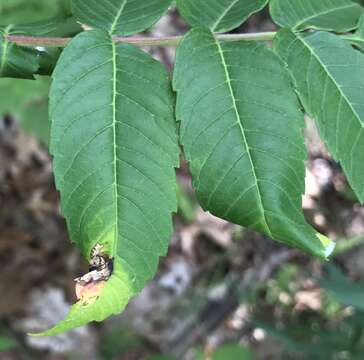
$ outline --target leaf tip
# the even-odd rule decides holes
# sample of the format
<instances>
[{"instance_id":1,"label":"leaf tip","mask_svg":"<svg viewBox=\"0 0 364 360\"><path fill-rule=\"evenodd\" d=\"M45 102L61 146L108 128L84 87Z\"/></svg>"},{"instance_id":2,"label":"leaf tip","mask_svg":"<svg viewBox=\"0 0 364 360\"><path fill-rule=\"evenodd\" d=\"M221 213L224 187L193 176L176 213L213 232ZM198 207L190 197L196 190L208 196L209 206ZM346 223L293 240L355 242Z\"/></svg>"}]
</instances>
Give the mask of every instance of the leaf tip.
<instances>
[{"instance_id":1,"label":"leaf tip","mask_svg":"<svg viewBox=\"0 0 364 360\"><path fill-rule=\"evenodd\" d=\"M316 233L316 235L320 241L323 247L323 256L325 260L328 260L330 256L333 253L336 246L336 243L324 235L320 233Z\"/></svg>"},{"instance_id":2,"label":"leaf tip","mask_svg":"<svg viewBox=\"0 0 364 360\"><path fill-rule=\"evenodd\" d=\"M27 335L40 337L53 336L66 332L87 324L93 321L99 322L114 314L119 314L125 307L130 299L134 294L132 283L127 272L123 268L120 259L116 258L114 263L115 267L112 276L106 281L95 283L76 289L80 296L79 301L72 305L66 317L51 328L42 332L36 333L30 333Z\"/></svg>"}]
</instances>

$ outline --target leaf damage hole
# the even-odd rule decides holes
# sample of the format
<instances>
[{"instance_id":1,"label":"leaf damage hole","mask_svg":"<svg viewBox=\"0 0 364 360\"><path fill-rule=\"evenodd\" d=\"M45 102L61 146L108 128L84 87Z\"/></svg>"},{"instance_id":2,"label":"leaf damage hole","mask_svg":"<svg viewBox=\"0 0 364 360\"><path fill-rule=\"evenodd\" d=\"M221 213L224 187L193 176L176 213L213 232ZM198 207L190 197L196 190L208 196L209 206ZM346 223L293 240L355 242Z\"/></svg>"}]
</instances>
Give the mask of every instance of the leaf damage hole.
<instances>
[{"instance_id":1,"label":"leaf damage hole","mask_svg":"<svg viewBox=\"0 0 364 360\"><path fill-rule=\"evenodd\" d=\"M105 285L108 280L112 274L113 270L113 259L109 258L108 254L103 253L103 246L97 243L91 251L91 255L89 272L82 276L75 279L75 291L77 299L84 305L87 305L97 299Z\"/></svg>"}]
</instances>

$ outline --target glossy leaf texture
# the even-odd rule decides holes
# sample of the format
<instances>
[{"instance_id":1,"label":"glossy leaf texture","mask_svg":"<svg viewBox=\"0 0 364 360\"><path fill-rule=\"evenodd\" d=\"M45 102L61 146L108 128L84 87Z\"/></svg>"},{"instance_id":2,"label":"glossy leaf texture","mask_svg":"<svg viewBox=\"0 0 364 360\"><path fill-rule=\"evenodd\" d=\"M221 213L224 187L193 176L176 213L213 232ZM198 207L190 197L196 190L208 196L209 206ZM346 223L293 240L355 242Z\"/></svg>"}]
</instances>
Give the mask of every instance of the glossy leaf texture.
<instances>
[{"instance_id":1,"label":"glossy leaf texture","mask_svg":"<svg viewBox=\"0 0 364 360\"><path fill-rule=\"evenodd\" d=\"M214 32L226 32L238 27L248 18L253 14L261 10L268 2L268 0L177 0L177 7L182 16L191 26L202 27L207 28Z\"/></svg>"},{"instance_id":2,"label":"glossy leaf texture","mask_svg":"<svg viewBox=\"0 0 364 360\"><path fill-rule=\"evenodd\" d=\"M333 249L333 243L321 234L317 234L305 221L301 207L305 173L304 162L306 155L302 131L304 121L287 72L278 57L263 44L252 42L219 43L208 30L194 29L184 38L178 49L174 77L174 87L177 92L176 118L181 121L180 137L193 177L193 185L203 208L224 219L261 232L278 241L294 246L326 259Z\"/></svg>"},{"instance_id":3,"label":"glossy leaf texture","mask_svg":"<svg viewBox=\"0 0 364 360\"><path fill-rule=\"evenodd\" d=\"M283 27L295 30L300 30L310 28L340 32L344 32L356 29L360 15L364 12L364 8L350 0L270 0L270 13L275 23Z\"/></svg>"},{"instance_id":4,"label":"glossy leaf texture","mask_svg":"<svg viewBox=\"0 0 364 360\"><path fill-rule=\"evenodd\" d=\"M53 167L57 186L61 194L61 208L66 219L71 238L82 251L85 257L89 259L91 250L97 243L103 245L104 250L114 261L114 270L100 296L88 306L78 302L73 306L67 317L54 328L41 335L52 335L94 320L101 321L112 314L122 311L129 299L140 291L148 280L155 274L160 256L165 255L172 230L171 213L176 210L176 185L174 168L179 164L179 151L176 138L173 111L173 96L168 75L162 65L137 48L127 44L114 43L105 31L93 30L78 35L65 49L55 70L50 97L50 112L52 121L50 150L54 157Z\"/></svg>"},{"instance_id":5,"label":"glossy leaf texture","mask_svg":"<svg viewBox=\"0 0 364 360\"><path fill-rule=\"evenodd\" d=\"M317 122L321 136L325 141L329 150L335 159L339 160L349 181L359 200L364 203L364 103L363 99L364 79L364 55L350 46L346 41L333 34L321 32L302 34L296 34L288 30L281 30L275 38L274 45L275 50L285 62L291 74L300 99L307 113Z\"/></svg>"},{"instance_id":6,"label":"glossy leaf texture","mask_svg":"<svg viewBox=\"0 0 364 360\"><path fill-rule=\"evenodd\" d=\"M37 55L37 51L34 49L21 47L15 44L8 41L7 37L11 30L12 26L10 25L3 30L0 30L0 77L11 77L18 78L33 79L35 74L39 69L39 59Z\"/></svg>"},{"instance_id":7,"label":"glossy leaf texture","mask_svg":"<svg viewBox=\"0 0 364 360\"><path fill-rule=\"evenodd\" d=\"M173 0L145 0L141 1L133 0L109 0L105 1L93 0L72 0L72 6L73 12L79 21L90 26L108 31L111 34L128 35L146 30L150 27L165 13Z\"/></svg>"}]
</instances>

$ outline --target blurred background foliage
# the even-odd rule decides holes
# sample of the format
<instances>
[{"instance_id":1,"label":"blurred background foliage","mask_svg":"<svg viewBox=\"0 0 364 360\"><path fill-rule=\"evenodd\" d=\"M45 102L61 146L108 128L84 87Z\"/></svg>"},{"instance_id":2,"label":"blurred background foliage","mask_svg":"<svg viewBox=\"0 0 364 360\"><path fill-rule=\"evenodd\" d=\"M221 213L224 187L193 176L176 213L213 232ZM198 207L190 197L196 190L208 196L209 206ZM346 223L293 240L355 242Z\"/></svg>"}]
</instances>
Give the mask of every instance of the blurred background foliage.
<instances>
[{"instance_id":1,"label":"blurred background foliage","mask_svg":"<svg viewBox=\"0 0 364 360\"><path fill-rule=\"evenodd\" d=\"M48 98L50 82L50 77L39 77L35 80L15 79L8 78L0 80L0 94L4 94L0 98L0 112L2 115L11 114L16 117L26 131L38 137L41 142L47 145L49 140L49 135L50 125L48 117Z\"/></svg>"},{"instance_id":2,"label":"blurred background foliage","mask_svg":"<svg viewBox=\"0 0 364 360\"><path fill-rule=\"evenodd\" d=\"M59 16L64 16L70 14L70 0L1 0L0 5L0 13L1 25L14 24L25 24L43 20Z\"/></svg>"},{"instance_id":3,"label":"blurred background foliage","mask_svg":"<svg viewBox=\"0 0 364 360\"><path fill-rule=\"evenodd\" d=\"M48 107L47 107L50 82L50 78L43 76L37 76L34 80L12 79L1 79L0 84L0 94L4 94L0 97L0 114L10 113L16 116L24 128L24 130L37 136L44 144L48 144L49 134ZM80 30L80 27L75 25L74 21L66 23L71 15L70 0L0 0L0 26L12 24L17 25L48 22L49 19L60 19L60 24L67 23L67 27L62 27L60 35L71 35ZM61 49L43 49L43 52L49 52L51 57L58 58Z\"/></svg>"},{"instance_id":4,"label":"blurred background foliage","mask_svg":"<svg viewBox=\"0 0 364 360\"><path fill-rule=\"evenodd\" d=\"M73 299L71 279L83 271L85 267L80 256L68 242L66 228L58 207L58 200L50 170L51 160L47 152L49 138L48 95L51 79L47 76L36 76L35 80L0 79L0 259L3 265L3 280L0 289L0 359L57 359L148 360L193 359L225 360L278 359L358 360L364 358L364 267L362 260L364 253L364 212L355 199L337 164L333 162L318 139L312 124L308 119L307 142L309 151L307 193L304 203L307 217L318 229L337 239L338 244L332 264L325 264L295 251L285 249L256 234L205 214L199 207L191 189L188 169L184 160L178 172L178 213L175 217L175 232L168 257L162 261L158 276L130 306L125 314L97 326L92 326L56 339L35 340L23 335L42 318L42 326L57 319ZM0 25L25 24L51 19L63 19L51 33L66 37L81 30L70 15L70 0L0 0ZM173 8L168 14L150 33L155 36L180 34L188 29ZM237 31L267 31L275 29L266 11L252 18ZM173 62L173 49L148 49L170 69ZM56 60L62 49L41 49L51 52Z\"/></svg>"}]
</instances>

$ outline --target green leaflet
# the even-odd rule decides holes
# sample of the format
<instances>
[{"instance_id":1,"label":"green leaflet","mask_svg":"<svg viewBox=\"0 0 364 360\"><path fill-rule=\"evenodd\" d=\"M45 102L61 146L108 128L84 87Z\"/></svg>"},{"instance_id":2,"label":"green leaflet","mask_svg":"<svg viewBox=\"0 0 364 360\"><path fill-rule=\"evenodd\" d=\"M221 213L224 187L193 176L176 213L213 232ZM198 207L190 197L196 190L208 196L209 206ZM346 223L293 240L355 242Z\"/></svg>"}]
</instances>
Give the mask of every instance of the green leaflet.
<instances>
[{"instance_id":1,"label":"green leaflet","mask_svg":"<svg viewBox=\"0 0 364 360\"><path fill-rule=\"evenodd\" d=\"M354 34L347 35L346 34L345 39L349 40L350 43L363 52L364 52L364 13L360 18L358 25L358 27Z\"/></svg>"},{"instance_id":2,"label":"green leaflet","mask_svg":"<svg viewBox=\"0 0 364 360\"><path fill-rule=\"evenodd\" d=\"M226 32L238 27L248 18L254 13L259 11L267 4L268 0L177 0L177 7L181 14L191 26L198 26L205 27L214 32Z\"/></svg>"},{"instance_id":3,"label":"green leaflet","mask_svg":"<svg viewBox=\"0 0 364 360\"><path fill-rule=\"evenodd\" d=\"M102 321L111 315L120 313L125 307L132 296L135 295L132 290L133 286L133 282L129 277L121 261L117 257L114 262L114 269L113 274L107 283L100 296L92 303L88 305L84 305L79 302L75 303L71 308L65 319L60 322L51 329L39 334L30 334L34 336L53 336L72 329L86 324L92 321Z\"/></svg>"},{"instance_id":4,"label":"green leaflet","mask_svg":"<svg viewBox=\"0 0 364 360\"><path fill-rule=\"evenodd\" d=\"M297 247L326 259L333 249L333 243L322 235L318 234L306 223L301 210L301 197L304 190L305 164L306 154L302 132L304 124L303 117L291 85L289 76L276 55L262 44L241 42L219 43L208 30L194 29L188 33L178 48L174 76L174 87L177 92L177 119L181 120L180 136L193 177L193 184L203 208L222 218L259 231L279 241Z\"/></svg>"},{"instance_id":5,"label":"green leaflet","mask_svg":"<svg viewBox=\"0 0 364 360\"><path fill-rule=\"evenodd\" d=\"M150 27L165 13L173 0L145 0L141 1L131 0L109 0L105 1L93 0L72 0L72 6L73 12L80 22L98 28L108 31L110 34L127 35L143 31Z\"/></svg>"},{"instance_id":6,"label":"green leaflet","mask_svg":"<svg viewBox=\"0 0 364 360\"><path fill-rule=\"evenodd\" d=\"M20 46L13 42L9 42L7 38L8 35L18 34L15 26L13 33L13 26L9 25L4 29L0 29L0 77L8 77L24 79L35 79L35 75L50 75L58 59L60 52L59 48L43 48L38 50L35 48Z\"/></svg>"},{"instance_id":7,"label":"green leaflet","mask_svg":"<svg viewBox=\"0 0 364 360\"><path fill-rule=\"evenodd\" d=\"M75 22L74 18L70 17L66 18L61 16L46 20L39 21L34 23L22 25L16 25L12 24L4 26L0 24L0 77L7 77L33 79L35 74L44 75L51 75L60 54L60 49L53 47L40 48L21 46L7 40L8 35L46 36L65 36L72 35L81 31L80 25Z\"/></svg>"},{"instance_id":8,"label":"green leaflet","mask_svg":"<svg viewBox=\"0 0 364 360\"><path fill-rule=\"evenodd\" d=\"M176 211L176 185L174 167L178 166L179 157L173 113L173 98L167 73L161 65L139 49L127 44L113 43L109 35L99 29L79 34L65 49L56 67L50 97L50 112L52 121L50 150L54 157L53 167L57 186L61 194L61 204L63 213L66 218L71 238L82 251L85 257L89 259L91 250L97 242L102 244L107 254L114 259L114 272L96 301L88 305L75 304L66 318L52 329L42 335L53 335L94 320L101 321L112 314L119 313L125 306L130 298L139 292L156 271L159 257L165 254L172 229L171 212Z\"/></svg>"},{"instance_id":9,"label":"green leaflet","mask_svg":"<svg viewBox=\"0 0 364 360\"><path fill-rule=\"evenodd\" d=\"M364 40L364 15L363 13L359 20L358 27L358 28L355 33L356 36L359 36L364 42L363 38Z\"/></svg>"},{"instance_id":10,"label":"green leaflet","mask_svg":"<svg viewBox=\"0 0 364 360\"><path fill-rule=\"evenodd\" d=\"M73 17L57 16L50 19L38 21L37 22L17 25L11 25L11 29L10 34L15 35L42 36L65 36L74 35L75 33L79 33L83 28L77 23ZM0 25L0 31L4 31L9 25Z\"/></svg>"},{"instance_id":11,"label":"green leaflet","mask_svg":"<svg viewBox=\"0 0 364 360\"><path fill-rule=\"evenodd\" d=\"M18 78L33 79L35 74L38 70L40 66L39 64L39 60L37 55L37 51L31 48L24 48L17 45L8 41L6 37L11 32L12 25L9 25L3 30L0 29L0 77L11 77Z\"/></svg>"},{"instance_id":12,"label":"green leaflet","mask_svg":"<svg viewBox=\"0 0 364 360\"><path fill-rule=\"evenodd\" d=\"M364 8L350 0L270 0L270 12L274 22L281 26L297 30L311 28L341 32L349 31L356 28L360 16L363 12Z\"/></svg>"},{"instance_id":13,"label":"green leaflet","mask_svg":"<svg viewBox=\"0 0 364 360\"><path fill-rule=\"evenodd\" d=\"M274 47L276 51L286 63L292 76L300 98L303 105L309 116L317 121L321 135L335 159L339 160L352 187L360 201L364 203L364 104L363 100L364 78L364 55L354 49L344 40L333 34L322 32L303 34L295 34L288 30L281 30L275 38Z\"/></svg>"}]
</instances>

